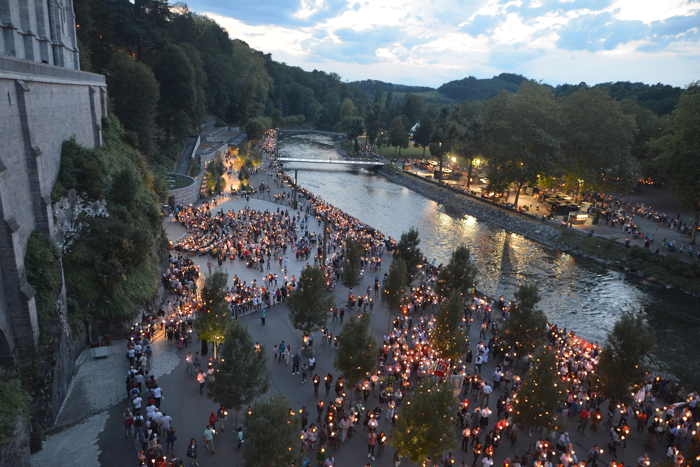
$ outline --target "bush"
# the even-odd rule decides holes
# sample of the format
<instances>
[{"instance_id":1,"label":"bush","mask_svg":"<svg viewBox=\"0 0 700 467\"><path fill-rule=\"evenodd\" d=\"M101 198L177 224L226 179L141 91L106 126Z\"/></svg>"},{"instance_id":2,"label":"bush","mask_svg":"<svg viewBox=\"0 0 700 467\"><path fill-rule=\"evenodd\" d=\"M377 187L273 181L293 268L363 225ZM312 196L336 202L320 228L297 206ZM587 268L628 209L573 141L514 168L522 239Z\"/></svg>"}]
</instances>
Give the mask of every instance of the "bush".
<instances>
[{"instance_id":1,"label":"bush","mask_svg":"<svg viewBox=\"0 0 700 467\"><path fill-rule=\"evenodd\" d=\"M58 253L46 235L35 231L30 236L27 246L25 260L27 279L30 285L34 287L38 318L41 335L45 336L47 324L55 317L56 302L61 286L61 278Z\"/></svg>"},{"instance_id":2,"label":"bush","mask_svg":"<svg viewBox=\"0 0 700 467\"><path fill-rule=\"evenodd\" d=\"M29 399L26 392L22 388L20 381L16 379L12 379L4 381L0 381L0 445L4 444L11 440L14 434L17 417L26 413L29 405Z\"/></svg>"}]
</instances>

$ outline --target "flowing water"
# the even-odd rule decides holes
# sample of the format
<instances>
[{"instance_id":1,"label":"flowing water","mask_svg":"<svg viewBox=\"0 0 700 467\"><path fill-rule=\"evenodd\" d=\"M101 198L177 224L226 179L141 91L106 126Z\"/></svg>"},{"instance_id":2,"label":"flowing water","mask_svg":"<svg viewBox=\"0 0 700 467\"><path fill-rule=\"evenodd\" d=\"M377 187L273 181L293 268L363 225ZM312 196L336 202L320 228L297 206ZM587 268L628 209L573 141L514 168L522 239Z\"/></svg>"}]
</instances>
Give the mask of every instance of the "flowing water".
<instances>
[{"instance_id":1,"label":"flowing water","mask_svg":"<svg viewBox=\"0 0 700 467\"><path fill-rule=\"evenodd\" d=\"M510 299L519 285L525 282L537 282L542 298L540 305L551 321L570 329L586 339L601 343L620 315L626 311L645 314L657 337L655 357L658 366L674 373L683 380L696 386L700 385L700 348L695 344L700 335L700 302L695 298L682 294L651 289L626 279L623 274L545 247L522 236L487 224L471 216L460 217L449 214L437 203L407 188L391 183L383 177L362 169L349 169L334 165L287 163L285 167L290 174L297 170L299 184L351 215L397 239L411 227L417 227L421 241L420 247L424 254L437 264L446 263L455 247L463 242L469 247L479 271L478 288L494 296L504 295ZM281 139L280 156L325 159L340 157L326 136L312 134Z\"/></svg>"}]
</instances>

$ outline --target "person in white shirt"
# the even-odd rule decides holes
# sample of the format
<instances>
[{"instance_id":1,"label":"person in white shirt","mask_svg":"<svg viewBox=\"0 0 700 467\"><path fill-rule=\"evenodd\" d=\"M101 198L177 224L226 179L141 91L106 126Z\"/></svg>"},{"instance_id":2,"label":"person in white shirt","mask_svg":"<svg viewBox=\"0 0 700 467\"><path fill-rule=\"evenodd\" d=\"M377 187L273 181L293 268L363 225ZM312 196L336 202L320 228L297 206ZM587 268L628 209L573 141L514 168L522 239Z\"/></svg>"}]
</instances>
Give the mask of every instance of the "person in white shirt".
<instances>
[{"instance_id":1,"label":"person in white shirt","mask_svg":"<svg viewBox=\"0 0 700 467\"><path fill-rule=\"evenodd\" d=\"M140 410L142 406L142 402L143 400L139 395L132 400L133 405L135 410Z\"/></svg>"}]
</instances>

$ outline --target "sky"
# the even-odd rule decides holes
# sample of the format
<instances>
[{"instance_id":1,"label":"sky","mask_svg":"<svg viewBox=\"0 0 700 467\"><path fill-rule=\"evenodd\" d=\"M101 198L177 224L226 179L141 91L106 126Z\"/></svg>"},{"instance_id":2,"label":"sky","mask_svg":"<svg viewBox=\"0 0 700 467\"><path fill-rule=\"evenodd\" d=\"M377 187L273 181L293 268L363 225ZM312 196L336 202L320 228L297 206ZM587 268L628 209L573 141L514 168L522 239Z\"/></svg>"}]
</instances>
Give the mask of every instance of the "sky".
<instances>
[{"instance_id":1,"label":"sky","mask_svg":"<svg viewBox=\"0 0 700 467\"><path fill-rule=\"evenodd\" d=\"M700 0L188 0L187 4L192 11L208 16L225 28L231 37L243 40L254 48L271 54L273 59L308 70L318 69L339 74L344 81L374 79L402 84L437 87L445 82L470 76L487 78L503 72L516 73L551 84L618 81L659 82L681 86L700 79Z\"/></svg>"}]
</instances>

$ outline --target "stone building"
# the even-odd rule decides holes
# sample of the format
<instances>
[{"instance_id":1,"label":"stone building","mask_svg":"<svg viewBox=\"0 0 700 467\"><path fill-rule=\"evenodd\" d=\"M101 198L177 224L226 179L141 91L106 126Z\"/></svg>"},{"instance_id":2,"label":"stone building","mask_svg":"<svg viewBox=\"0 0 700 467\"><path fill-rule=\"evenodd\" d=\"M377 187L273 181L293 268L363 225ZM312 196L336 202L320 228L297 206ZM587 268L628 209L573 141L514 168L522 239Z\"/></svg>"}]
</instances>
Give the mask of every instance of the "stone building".
<instances>
[{"instance_id":1,"label":"stone building","mask_svg":"<svg viewBox=\"0 0 700 467\"><path fill-rule=\"evenodd\" d=\"M77 70L79 70L79 54L75 26L75 18L72 0L0 0L0 55Z\"/></svg>"},{"instance_id":2,"label":"stone building","mask_svg":"<svg viewBox=\"0 0 700 467\"><path fill-rule=\"evenodd\" d=\"M59 171L61 144L71 137L84 146L93 147L102 143L101 120L108 114L105 76L80 71L72 0L0 0L0 360L11 364L19 353L36 345L38 330L34 292L26 280L24 261L29 236L36 229L55 239L51 193Z\"/></svg>"}]
</instances>

